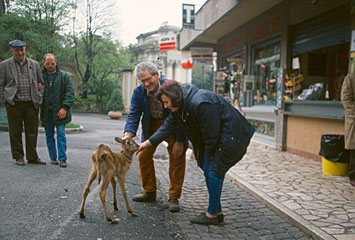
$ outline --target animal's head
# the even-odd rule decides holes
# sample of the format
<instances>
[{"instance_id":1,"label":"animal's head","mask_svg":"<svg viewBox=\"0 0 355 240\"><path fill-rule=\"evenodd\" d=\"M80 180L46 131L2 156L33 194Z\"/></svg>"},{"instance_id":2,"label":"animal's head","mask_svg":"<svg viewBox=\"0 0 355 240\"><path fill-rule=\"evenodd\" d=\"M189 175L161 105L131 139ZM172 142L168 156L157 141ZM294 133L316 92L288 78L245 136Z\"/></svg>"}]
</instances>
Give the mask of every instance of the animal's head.
<instances>
[{"instance_id":1,"label":"animal's head","mask_svg":"<svg viewBox=\"0 0 355 240\"><path fill-rule=\"evenodd\" d=\"M138 144L132 139L128 139L124 140L118 137L115 137L115 141L124 145L126 150L127 150L133 153L134 152L138 149Z\"/></svg>"}]
</instances>

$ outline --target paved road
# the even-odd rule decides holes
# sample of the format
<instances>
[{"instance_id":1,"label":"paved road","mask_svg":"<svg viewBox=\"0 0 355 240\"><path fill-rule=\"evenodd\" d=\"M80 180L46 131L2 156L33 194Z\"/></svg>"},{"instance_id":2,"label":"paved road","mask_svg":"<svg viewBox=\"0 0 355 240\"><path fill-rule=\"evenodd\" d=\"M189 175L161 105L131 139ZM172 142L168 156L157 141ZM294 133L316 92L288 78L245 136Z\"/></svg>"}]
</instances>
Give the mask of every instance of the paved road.
<instances>
[{"instance_id":1,"label":"paved road","mask_svg":"<svg viewBox=\"0 0 355 240\"><path fill-rule=\"evenodd\" d=\"M0 239L95 239L163 239L182 238L168 211L166 211L166 199L160 197L156 203L150 204L139 204L130 200L134 194L141 191L141 187L136 157L127 176L126 185L132 209L137 213L138 217L132 217L127 212L120 191L118 191L119 211L115 212L111 210L112 194L110 187L107 196L109 209L112 215L118 222L117 226L106 222L98 193L98 186L96 181L93 185L86 206L86 220L80 220L79 213L82 193L91 167L91 153L96 146L103 143L119 151L121 146L112 144L114 137L122 135L124 121L111 120L104 115L88 114L74 114L73 122L78 123L84 126L84 132L68 134L68 167L65 169L52 165L41 166L27 165L23 167L16 166L11 158L9 147L8 132L0 132L0 157L2 164L0 170ZM43 133L40 133L38 148L39 154L42 159L49 163L49 159Z\"/></svg>"},{"instance_id":2,"label":"paved road","mask_svg":"<svg viewBox=\"0 0 355 240\"><path fill-rule=\"evenodd\" d=\"M102 143L106 144L116 150L120 150L119 145L113 144L113 137L121 135L125 119L119 120L110 120L106 115L90 114L74 114L73 121L84 126L84 132L68 134L69 155L68 168L64 169L51 165L41 166L27 165L23 167L16 166L10 156L7 132L0 132L0 156L2 163L0 170L0 239L131 239L266 239L308 239L304 232L288 223L253 197L233 184L231 179L225 179L222 201L226 216L225 223L220 226L209 226L191 225L187 219L206 209L208 198L201 171L193 160L188 161L183 194L181 201L182 211L172 215L167 209L168 174L167 173L168 163L164 157L167 150L161 145L156 156L156 165L159 189L157 203L138 203L131 201L132 196L141 190L138 167L136 157L127 176L126 182L127 192L133 210L137 213L138 217L131 217L127 212L120 192L118 191L119 211L115 212L111 210L112 194L110 187L107 196L108 204L111 214L118 222L117 226L106 222L98 194L98 186L96 181L93 185L86 204L86 220L80 219L78 214L80 206L82 191L86 183L91 166L91 153L96 146ZM49 161L43 133L40 133L38 146L39 154L44 161Z\"/></svg>"}]
</instances>

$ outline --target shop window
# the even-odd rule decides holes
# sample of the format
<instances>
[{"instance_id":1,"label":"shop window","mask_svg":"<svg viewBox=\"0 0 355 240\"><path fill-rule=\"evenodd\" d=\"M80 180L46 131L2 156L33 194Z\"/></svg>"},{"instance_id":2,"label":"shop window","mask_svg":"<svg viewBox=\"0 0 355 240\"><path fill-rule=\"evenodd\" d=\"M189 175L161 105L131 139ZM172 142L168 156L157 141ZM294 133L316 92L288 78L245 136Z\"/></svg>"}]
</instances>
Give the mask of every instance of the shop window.
<instances>
[{"instance_id":1,"label":"shop window","mask_svg":"<svg viewBox=\"0 0 355 240\"><path fill-rule=\"evenodd\" d=\"M239 53L223 59L224 75L224 88L225 96L228 96L230 100L233 104L235 106L241 101L242 101L241 97L242 87L242 78L245 73L245 56L241 53Z\"/></svg>"},{"instance_id":2,"label":"shop window","mask_svg":"<svg viewBox=\"0 0 355 240\"><path fill-rule=\"evenodd\" d=\"M325 53L312 53L312 52L308 54L308 75L311 76L318 76L322 77L326 76L326 72L327 66L326 67L327 54Z\"/></svg>"},{"instance_id":3,"label":"shop window","mask_svg":"<svg viewBox=\"0 0 355 240\"><path fill-rule=\"evenodd\" d=\"M254 100L255 104L276 105L277 85L277 78L279 69L280 61L280 43L278 42L260 48L256 48L254 53L253 75L255 76L255 81Z\"/></svg>"},{"instance_id":4,"label":"shop window","mask_svg":"<svg viewBox=\"0 0 355 240\"><path fill-rule=\"evenodd\" d=\"M268 136L273 137L275 137L275 122L265 121L261 120L251 119L248 118L248 120L258 133Z\"/></svg>"},{"instance_id":5,"label":"shop window","mask_svg":"<svg viewBox=\"0 0 355 240\"><path fill-rule=\"evenodd\" d=\"M314 51L292 56L299 59L299 69L295 69L291 71L286 72L284 86L285 84L284 99L287 100L331 100L340 101L340 94L343 81L348 71L349 59L349 42L346 42Z\"/></svg>"}]
</instances>

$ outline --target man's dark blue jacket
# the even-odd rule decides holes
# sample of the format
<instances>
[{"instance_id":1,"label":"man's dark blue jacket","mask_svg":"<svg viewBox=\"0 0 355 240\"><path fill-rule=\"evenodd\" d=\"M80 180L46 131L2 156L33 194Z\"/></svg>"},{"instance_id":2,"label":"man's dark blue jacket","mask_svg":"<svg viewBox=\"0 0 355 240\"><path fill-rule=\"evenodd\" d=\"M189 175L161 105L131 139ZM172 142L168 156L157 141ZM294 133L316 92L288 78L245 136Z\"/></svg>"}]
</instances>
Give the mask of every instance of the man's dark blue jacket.
<instances>
[{"instance_id":1,"label":"man's dark blue jacket","mask_svg":"<svg viewBox=\"0 0 355 240\"><path fill-rule=\"evenodd\" d=\"M150 120L150 101L147 95L147 92L141 84L134 89L131 101L130 111L125 125L124 132L132 132L135 136L138 129L140 118L142 125L142 133L141 140L142 142L148 139ZM172 134L175 135L175 141L181 142L185 142L185 151L187 146L187 140L184 135L179 132L180 131L176 131ZM170 110L164 108L162 103L163 112L163 116L165 120L170 114ZM167 79L159 78L160 85L164 83ZM142 120L141 118L142 115Z\"/></svg>"}]
</instances>

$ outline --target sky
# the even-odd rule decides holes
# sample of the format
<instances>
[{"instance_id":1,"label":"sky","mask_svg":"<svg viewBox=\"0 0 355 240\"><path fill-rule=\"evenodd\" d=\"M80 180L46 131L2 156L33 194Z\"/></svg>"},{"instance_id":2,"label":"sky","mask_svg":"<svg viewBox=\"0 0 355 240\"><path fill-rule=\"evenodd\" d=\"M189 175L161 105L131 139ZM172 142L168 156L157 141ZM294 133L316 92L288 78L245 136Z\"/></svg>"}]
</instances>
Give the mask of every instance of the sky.
<instances>
[{"instance_id":1,"label":"sky","mask_svg":"<svg viewBox=\"0 0 355 240\"><path fill-rule=\"evenodd\" d=\"M195 14L207 0L118 0L115 5L115 9L117 14L118 22L115 34L120 41L126 46L137 43L136 37L142 33L145 33L156 30L161 26L164 21L168 21L168 25L178 27L182 27L182 4L195 4Z\"/></svg>"}]
</instances>

